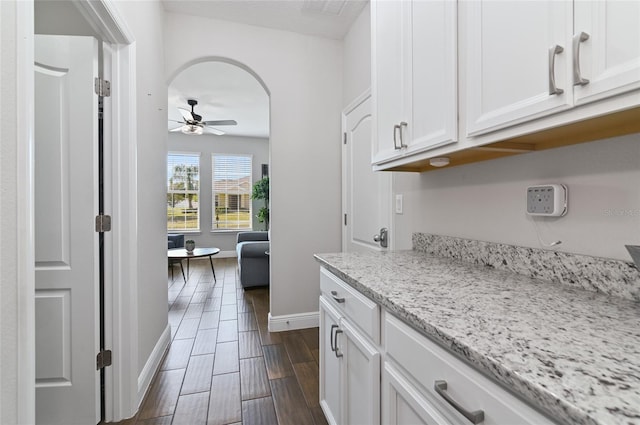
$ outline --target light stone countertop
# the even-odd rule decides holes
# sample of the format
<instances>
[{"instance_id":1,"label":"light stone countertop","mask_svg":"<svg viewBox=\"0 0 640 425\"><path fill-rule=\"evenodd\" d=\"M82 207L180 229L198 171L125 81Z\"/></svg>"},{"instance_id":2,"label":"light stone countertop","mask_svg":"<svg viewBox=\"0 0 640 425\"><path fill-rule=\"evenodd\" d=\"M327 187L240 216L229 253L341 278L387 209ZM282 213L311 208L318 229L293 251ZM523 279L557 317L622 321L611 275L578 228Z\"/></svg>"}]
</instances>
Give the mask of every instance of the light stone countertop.
<instances>
[{"instance_id":1,"label":"light stone countertop","mask_svg":"<svg viewBox=\"0 0 640 425\"><path fill-rule=\"evenodd\" d=\"M509 272L412 251L378 253L350 253L316 254L317 261L340 278L427 336L454 352L488 376L493 378L558 421L571 424L640 424L640 303L532 278Z\"/></svg>"}]
</instances>

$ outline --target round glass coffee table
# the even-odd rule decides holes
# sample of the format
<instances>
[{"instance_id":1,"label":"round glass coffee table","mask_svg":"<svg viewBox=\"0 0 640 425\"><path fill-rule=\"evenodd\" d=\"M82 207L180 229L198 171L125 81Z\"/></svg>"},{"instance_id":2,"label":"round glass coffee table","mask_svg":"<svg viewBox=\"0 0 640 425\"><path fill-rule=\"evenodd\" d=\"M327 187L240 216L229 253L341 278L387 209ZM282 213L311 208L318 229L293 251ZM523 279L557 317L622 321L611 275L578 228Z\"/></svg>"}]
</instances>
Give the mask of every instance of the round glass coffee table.
<instances>
[{"instance_id":1,"label":"round glass coffee table","mask_svg":"<svg viewBox=\"0 0 640 425\"><path fill-rule=\"evenodd\" d=\"M177 248L168 250L168 258L171 260L176 260L180 261L186 259L187 261L187 276L189 276L189 263L190 259L206 257L209 257L210 263L214 278L214 282L216 279L215 272L212 260L212 256L218 254L221 250L218 248L213 247L209 248L196 248L190 253L184 248Z\"/></svg>"}]
</instances>

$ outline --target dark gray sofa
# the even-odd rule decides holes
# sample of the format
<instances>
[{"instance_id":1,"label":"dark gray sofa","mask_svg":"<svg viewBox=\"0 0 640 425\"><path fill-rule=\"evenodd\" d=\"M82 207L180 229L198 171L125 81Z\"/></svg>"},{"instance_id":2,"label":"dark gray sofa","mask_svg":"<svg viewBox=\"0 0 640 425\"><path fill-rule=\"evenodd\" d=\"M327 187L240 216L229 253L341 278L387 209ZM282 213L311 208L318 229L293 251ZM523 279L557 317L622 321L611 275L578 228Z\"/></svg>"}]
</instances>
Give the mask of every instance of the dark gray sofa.
<instances>
[{"instance_id":1,"label":"dark gray sofa","mask_svg":"<svg viewBox=\"0 0 640 425\"><path fill-rule=\"evenodd\" d=\"M248 232L239 232L237 235L237 242L236 249L238 261L239 278L243 288L261 286L267 286L270 284L269 261L269 256L267 252L270 248L267 231L252 231Z\"/></svg>"}]
</instances>

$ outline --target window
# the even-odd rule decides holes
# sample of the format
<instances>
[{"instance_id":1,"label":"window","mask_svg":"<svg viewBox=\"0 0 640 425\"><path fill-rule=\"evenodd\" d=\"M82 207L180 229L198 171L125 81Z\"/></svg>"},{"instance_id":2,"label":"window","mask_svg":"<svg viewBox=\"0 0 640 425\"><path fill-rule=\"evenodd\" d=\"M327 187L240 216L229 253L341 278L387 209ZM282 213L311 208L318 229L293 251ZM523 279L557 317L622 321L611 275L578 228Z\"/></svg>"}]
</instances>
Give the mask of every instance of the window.
<instances>
[{"instance_id":1,"label":"window","mask_svg":"<svg viewBox=\"0 0 640 425\"><path fill-rule=\"evenodd\" d=\"M212 159L212 230L227 230L252 229L252 204L251 200L252 186L252 156L247 155L213 154Z\"/></svg>"},{"instance_id":2,"label":"window","mask_svg":"<svg viewBox=\"0 0 640 425\"><path fill-rule=\"evenodd\" d=\"M200 156L196 153L181 153L169 152L167 160L167 229L170 231L179 231L199 230L199 164Z\"/></svg>"}]
</instances>

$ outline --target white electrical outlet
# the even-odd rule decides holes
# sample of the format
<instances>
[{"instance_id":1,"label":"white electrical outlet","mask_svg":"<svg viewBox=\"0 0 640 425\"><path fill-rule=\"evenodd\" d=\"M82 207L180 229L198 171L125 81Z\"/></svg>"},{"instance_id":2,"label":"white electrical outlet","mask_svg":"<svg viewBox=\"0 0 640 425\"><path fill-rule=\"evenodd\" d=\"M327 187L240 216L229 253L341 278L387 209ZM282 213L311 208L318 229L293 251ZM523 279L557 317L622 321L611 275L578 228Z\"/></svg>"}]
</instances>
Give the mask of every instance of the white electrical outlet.
<instances>
[{"instance_id":1,"label":"white electrical outlet","mask_svg":"<svg viewBox=\"0 0 640 425\"><path fill-rule=\"evenodd\" d=\"M550 184L548 185L532 186L527 188L527 214L535 216L564 216L567 211L567 187L560 184Z\"/></svg>"}]
</instances>

